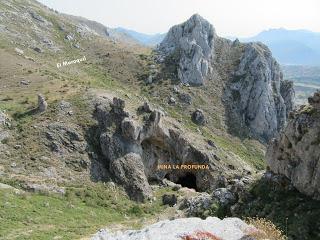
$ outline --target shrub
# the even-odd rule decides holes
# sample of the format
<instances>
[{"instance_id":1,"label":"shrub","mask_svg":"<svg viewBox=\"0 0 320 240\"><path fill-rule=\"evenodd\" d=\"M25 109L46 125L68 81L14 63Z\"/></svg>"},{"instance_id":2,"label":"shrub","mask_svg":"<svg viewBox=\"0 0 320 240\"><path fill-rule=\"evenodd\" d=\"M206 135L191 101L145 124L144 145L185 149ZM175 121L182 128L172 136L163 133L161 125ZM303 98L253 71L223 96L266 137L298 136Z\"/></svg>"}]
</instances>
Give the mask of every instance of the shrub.
<instances>
[{"instance_id":1,"label":"shrub","mask_svg":"<svg viewBox=\"0 0 320 240\"><path fill-rule=\"evenodd\" d=\"M275 226L272 222L266 219L262 218L247 218L246 221L248 224L253 226L255 228L249 228L246 232L249 236L253 237L258 240L262 239L277 240L287 240L287 238L280 229Z\"/></svg>"}]
</instances>

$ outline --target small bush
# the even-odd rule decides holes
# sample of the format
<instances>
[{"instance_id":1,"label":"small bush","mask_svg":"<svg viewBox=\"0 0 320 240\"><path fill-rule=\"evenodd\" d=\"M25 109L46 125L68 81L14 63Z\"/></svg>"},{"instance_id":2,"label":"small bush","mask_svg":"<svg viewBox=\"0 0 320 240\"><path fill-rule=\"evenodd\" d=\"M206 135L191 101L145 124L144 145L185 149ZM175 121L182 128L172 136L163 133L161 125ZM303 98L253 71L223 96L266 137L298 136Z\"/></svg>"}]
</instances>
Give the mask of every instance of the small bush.
<instances>
[{"instance_id":1,"label":"small bush","mask_svg":"<svg viewBox=\"0 0 320 240\"><path fill-rule=\"evenodd\" d=\"M245 233L247 234L252 237L253 237L258 240L268 239L271 240L287 240L287 238L280 229L279 229L270 221L266 219L262 218L247 218L246 221L248 224L253 226L255 228L251 228Z\"/></svg>"}]
</instances>

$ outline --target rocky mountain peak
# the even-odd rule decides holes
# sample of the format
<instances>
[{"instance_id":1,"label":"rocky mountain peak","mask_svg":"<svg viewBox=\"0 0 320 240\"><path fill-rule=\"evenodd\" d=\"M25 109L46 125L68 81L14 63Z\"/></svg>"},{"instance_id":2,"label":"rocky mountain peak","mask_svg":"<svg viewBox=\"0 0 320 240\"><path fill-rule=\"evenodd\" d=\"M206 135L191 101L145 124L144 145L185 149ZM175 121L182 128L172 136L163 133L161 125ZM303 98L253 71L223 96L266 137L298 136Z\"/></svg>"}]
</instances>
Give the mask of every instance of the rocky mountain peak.
<instances>
[{"instance_id":1,"label":"rocky mountain peak","mask_svg":"<svg viewBox=\"0 0 320 240\"><path fill-rule=\"evenodd\" d=\"M238 41L233 43L229 40L217 36L214 27L206 20L196 13L185 22L172 27L163 41L158 47L157 50L165 64L169 65L176 64L176 70L179 81L184 84L197 85L212 85L211 80L215 88L219 88L218 91L223 93L222 97L228 114L227 121L232 133L236 133L240 136L250 136L263 141L267 141L277 134L285 124L287 115L293 108L293 100L294 94L293 85L289 82L283 80L283 75L280 66L273 57L271 52L266 45L259 43L242 43Z\"/></svg>"},{"instance_id":2,"label":"rocky mountain peak","mask_svg":"<svg viewBox=\"0 0 320 240\"><path fill-rule=\"evenodd\" d=\"M181 82L197 85L202 85L207 75L211 68L211 62L216 34L213 26L198 14L193 14L186 22L172 27L163 41L159 45L157 50L164 58L173 56L178 61L178 76Z\"/></svg>"}]
</instances>

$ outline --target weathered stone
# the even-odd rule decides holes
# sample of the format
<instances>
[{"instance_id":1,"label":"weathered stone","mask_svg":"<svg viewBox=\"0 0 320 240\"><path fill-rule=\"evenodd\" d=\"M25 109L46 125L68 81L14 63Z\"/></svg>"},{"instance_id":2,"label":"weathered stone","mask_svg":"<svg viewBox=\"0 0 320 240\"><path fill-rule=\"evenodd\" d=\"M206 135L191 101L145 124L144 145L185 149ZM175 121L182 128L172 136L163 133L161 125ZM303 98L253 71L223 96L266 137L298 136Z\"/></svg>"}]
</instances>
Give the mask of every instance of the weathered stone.
<instances>
[{"instance_id":1,"label":"weathered stone","mask_svg":"<svg viewBox=\"0 0 320 240\"><path fill-rule=\"evenodd\" d=\"M206 122L204 114L202 110L200 109L198 109L192 113L192 121L197 124L200 125L204 125Z\"/></svg>"},{"instance_id":2,"label":"weathered stone","mask_svg":"<svg viewBox=\"0 0 320 240\"><path fill-rule=\"evenodd\" d=\"M173 207L177 202L177 196L174 194L164 194L162 197L162 204L165 205L170 205L168 206Z\"/></svg>"},{"instance_id":3,"label":"weathered stone","mask_svg":"<svg viewBox=\"0 0 320 240\"><path fill-rule=\"evenodd\" d=\"M318 91L309 101L310 105L302 107L294 112L283 132L277 138L272 140L267 150L266 157L267 162L273 172L284 175L289 178L294 186L300 191L316 199L320 199L320 145L320 112L319 105L320 95Z\"/></svg>"},{"instance_id":4,"label":"weathered stone","mask_svg":"<svg viewBox=\"0 0 320 240\"><path fill-rule=\"evenodd\" d=\"M31 11L29 12L32 18L40 22L44 23L47 21L45 19L34 11Z\"/></svg>"},{"instance_id":5,"label":"weathered stone","mask_svg":"<svg viewBox=\"0 0 320 240\"><path fill-rule=\"evenodd\" d=\"M43 52L41 48L37 47L33 48L33 50L39 53L42 53Z\"/></svg>"},{"instance_id":6,"label":"weathered stone","mask_svg":"<svg viewBox=\"0 0 320 240\"><path fill-rule=\"evenodd\" d=\"M21 80L20 83L22 85L28 86L30 83L30 81L28 80Z\"/></svg>"},{"instance_id":7,"label":"weathered stone","mask_svg":"<svg viewBox=\"0 0 320 240\"><path fill-rule=\"evenodd\" d=\"M202 85L204 82L207 75L211 68L211 62L216 34L213 26L199 15L195 14L187 21L179 25L177 25L171 28L165 38L160 44L157 49L160 54L166 57L175 57L178 63L178 77L182 83L188 83L198 85Z\"/></svg>"},{"instance_id":8,"label":"weathered stone","mask_svg":"<svg viewBox=\"0 0 320 240\"><path fill-rule=\"evenodd\" d=\"M19 55L23 55L24 53L24 51L18 48L15 48L15 52Z\"/></svg>"},{"instance_id":9,"label":"weathered stone","mask_svg":"<svg viewBox=\"0 0 320 240\"><path fill-rule=\"evenodd\" d=\"M144 102L144 104L138 108L138 112L143 113L143 112L147 113L151 113L153 110L151 106L150 107L150 103L146 102Z\"/></svg>"},{"instance_id":10,"label":"weathered stone","mask_svg":"<svg viewBox=\"0 0 320 240\"><path fill-rule=\"evenodd\" d=\"M169 97L168 103L172 105L174 105L176 102L175 98L173 97Z\"/></svg>"},{"instance_id":11,"label":"weathered stone","mask_svg":"<svg viewBox=\"0 0 320 240\"><path fill-rule=\"evenodd\" d=\"M56 186L54 185L39 184L35 183L27 183L23 185L23 188L28 191L42 193L53 193L63 195L65 194L65 188Z\"/></svg>"},{"instance_id":12,"label":"weathered stone","mask_svg":"<svg viewBox=\"0 0 320 240\"><path fill-rule=\"evenodd\" d=\"M74 39L74 35L72 34L67 34L65 37L65 39L69 41L73 41Z\"/></svg>"},{"instance_id":13,"label":"weathered stone","mask_svg":"<svg viewBox=\"0 0 320 240\"><path fill-rule=\"evenodd\" d=\"M193 197L188 197L184 199L183 200L180 206L180 209L185 209L186 212L188 217L197 216L201 216L205 210L210 209L211 206L215 201L210 194L206 193L201 193Z\"/></svg>"},{"instance_id":14,"label":"weathered stone","mask_svg":"<svg viewBox=\"0 0 320 240\"><path fill-rule=\"evenodd\" d=\"M160 179L169 178L172 182L177 182L186 177L188 171L180 171L178 172L170 170L159 171L157 166L163 164L185 164L189 163L213 166L212 164L217 162L208 148L202 149L194 146L191 141L186 138L178 128L174 127L169 127L162 122L165 117L163 112L159 110L155 110L148 115L142 122L132 118L129 114L126 118L123 115L125 103L117 100L110 105L113 107L102 106L98 104L95 110L100 127L100 145L102 153L107 159L110 164L110 169L113 168L112 164L116 163L121 160L121 168L138 168L138 166L122 166L125 164L133 164L135 161L124 161L125 156L132 154L138 158L142 159L143 165L140 170L138 169L132 170L137 172L141 170L142 176L148 179ZM193 187L200 190L214 189L216 182L215 177L216 171L203 170L201 171L196 171L189 176L192 180ZM138 191L136 187L131 187L132 191L130 193L131 198L140 200L142 195L145 200L150 194L142 189ZM136 185L135 179L120 181L119 175L113 174L114 178L123 183L125 182L129 192L130 185ZM136 188L139 197L135 197L134 192ZM144 182L148 187L148 181ZM108 104L107 102L101 105Z\"/></svg>"},{"instance_id":15,"label":"weathered stone","mask_svg":"<svg viewBox=\"0 0 320 240\"><path fill-rule=\"evenodd\" d=\"M68 153L77 151L78 152L84 152L86 147L86 144L83 137L78 131L77 129L72 126L56 122L58 123L51 123L47 126L47 130L45 133L47 140L48 140L47 145L52 151L63 155Z\"/></svg>"},{"instance_id":16,"label":"weathered stone","mask_svg":"<svg viewBox=\"0 0 320 240\"><path fill-rule=\"evenodd\" d=\"M150 240L148 239L157 240L180 240L184 238L187 239L204 239L202 234L198 233L206 233L210 235L210 239L240 240L248 239L248 240L253 238L248 238L248 234L258 230L247 224L243 221L237 218L226 218L222 220L215 217L209 217L204 220L197 218L183 218L172 220L165 220L146 227L140 230L130 230L122 232L111 232L108 230L101 230L95 234L92 240Z\"/></svg>"},{"instance_id":17,"label":"weathered stone","mask_svg":"<svg viewBox=\"0 0 320 240\"><path fill-rule=\"evenodd\" d=\"M47 103L44 96L42 94L38 94L38 111L41 112L41 113L46 111L47 109L48 104Z\"/></svg>"},{"instance_id":18,"label":"weathered stone","mask_svg":"<svg viewBox=\"0 0 320 240\"><path fill-rule=\"evenodd\" d=\"M227 106L229 109L229 118L232 126L241 130L246 126L254 137L267 141L282 129L285 124L288 112L292 110L294 91L291 82L283 82L283 76L279 65L273 57L270 50L264 45L260 43L247 43L245 49L240 60L240 64L234 74L233 79L228 88L226 88L225 93L229 99Z\"/></svg>"},{"instance_id":19,"label":"weathered stone","mask_svg":"<svg viewBox=\"0 0 320 240\"><path fill-rule=\"evenodd\" d=\"M179 95L179 99L183 102L189 105L191 105L192 101L192 96L191 98L190 94L186 93L180 93Z\"/></svg>"},{"instance_id":20,"label":"weathered stone","mask_svg":"<svg viewBox=\"0 0 320 240\"><path fill-rule=\"evenodd\" d=\"M144 173L144 168L142 160L140 155L133 153L129 153L117 159L111 160L110 165L110 170L115 177L117 182L123 186L126 190L129 196L134 200L141 202L143 202L151 198L152 192Z\"/></svg>"},{"instance_id":21,"label":"weathered stone","mask_svg":"<svg viewBox=\"0 0 320 240\"><path fill-rule=\"evenodd\" d=\"M213 197L217 199L222 206L226 206L235 203L236 199L233 193L226 188L219 188L213 191Z\"/></svg>"},{"instance_id":22,"label":"weathered stone","mask_svg":"<svg viewBox=\"0 0 320 240\"><path fill-rule=\"evenodd\" d=\"M308 100L309 104L315 108L316 109L320 109L320 91L316 91L318 92L315 92L313 97L309 97Z\"/></svg>"}]
</instances>

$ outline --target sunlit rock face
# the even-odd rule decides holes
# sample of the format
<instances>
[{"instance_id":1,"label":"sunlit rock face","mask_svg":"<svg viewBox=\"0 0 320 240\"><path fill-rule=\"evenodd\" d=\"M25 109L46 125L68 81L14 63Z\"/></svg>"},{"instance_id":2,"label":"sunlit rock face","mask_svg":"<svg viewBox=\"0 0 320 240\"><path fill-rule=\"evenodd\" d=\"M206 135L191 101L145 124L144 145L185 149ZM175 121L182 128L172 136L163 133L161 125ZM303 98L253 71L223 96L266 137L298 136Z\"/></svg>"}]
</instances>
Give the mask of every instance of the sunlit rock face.
<instances>
[{"instance_id":1,"label":"sunlit rock face","mask_svg":"<svg viewBox=\"0 0 320 240\"><path fill-rule=\"evenodd\" d=\"M177 58L178 64L178 76L182 83L187 83L197 85L202 85L204 82L207 75L210 71L215 39L216 35L215 30L210 23L199 15L195 14L190 19L183 23L172 27L169 31L165 38L158 47L158 51L166 57L172 55Z\"/></svg>"}]
</instances>

